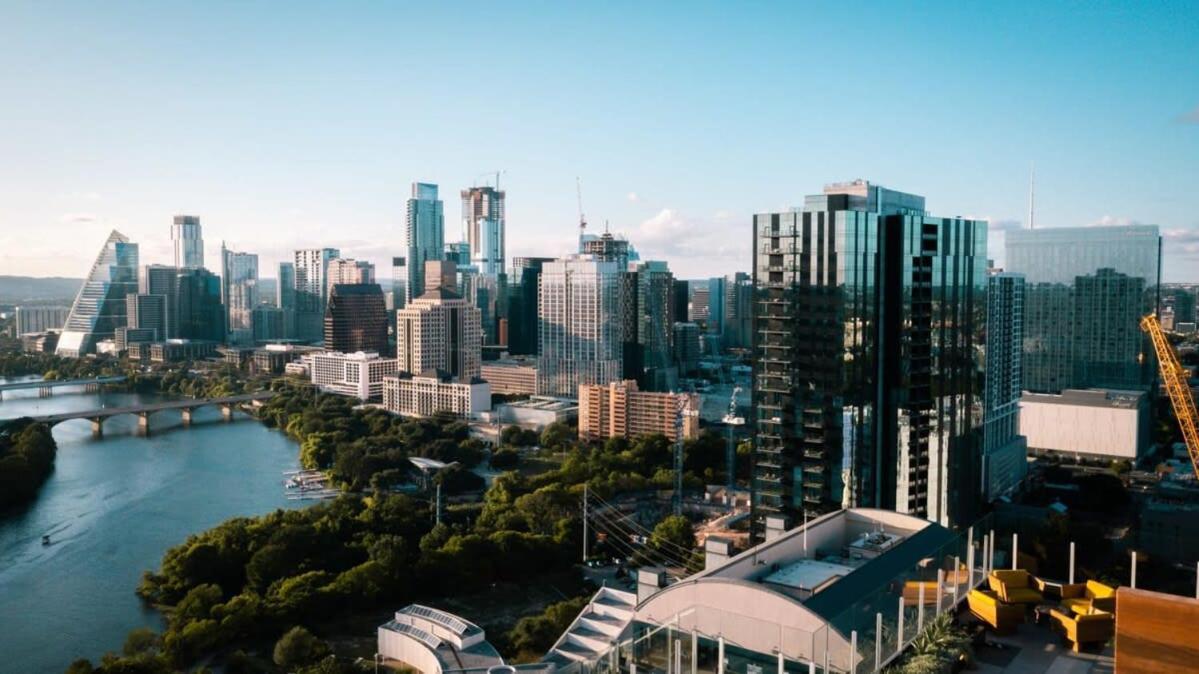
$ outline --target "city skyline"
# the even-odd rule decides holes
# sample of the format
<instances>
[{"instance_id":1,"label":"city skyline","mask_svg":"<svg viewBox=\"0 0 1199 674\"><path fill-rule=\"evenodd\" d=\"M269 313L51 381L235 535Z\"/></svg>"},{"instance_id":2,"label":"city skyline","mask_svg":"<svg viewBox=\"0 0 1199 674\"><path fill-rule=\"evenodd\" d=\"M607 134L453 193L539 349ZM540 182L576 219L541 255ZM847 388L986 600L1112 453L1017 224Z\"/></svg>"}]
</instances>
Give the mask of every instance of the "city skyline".
<instances>
[{"instance_id":1,"label":"city skyline","mask_svg":"<svg viewBox=\"0 0 1199 674\"><path fill-rule=\"evenodd\" d=\"M406 186L415 181L437 183L450 192L499 180L507 194L507 258L572 253L578 220L574 179L579 176L590 233L608 224L631 240L645 259L666 259L680 279L746 271L750 264L747 236L753 214L800 206L810 185L860 178L936 195L931 210L991 221L990 256L1002 263L1002 234L1027 220L1030 162L1036 164L1037 223L1042 227L1135 222L1159 225L1164 237L1163 282L1199 281L1199 212L1189 187L1199 181L1199 105L1193 36L1199 17L1193 5L1167 4L1136 12L1113 5L1092 5L1085 11L1017 4L1001 10L947 6L932 19L884 6L864 16L823 5L786 9L711 7L683 14L669 8L474 8L488 20L457 27L463 39L439 45L429 33L396 45L389 27L409 20L447 27L454 17L439 8L361 10L350 17L307 5L282 18L263 8L173 8L152 16L136 7L14 8L0 33L0 52L13 67L0 75L16 104L8 113L0 149L10 161L0 168L0 266L4 274L80 276L106 232L115 227L142 244L145 263L171 263L169 228L173 215L196 214L204 221L207 259L216 259L216 241L259 255L265 270L302 248L334 247L383 268L402 251ZM484 64L503 93L477 105L447 105L464 79ZM172 49L172 26L182 22L196 39L222 48L187 54ZM879 104L835 105L846 90L870 91ZM916 118L874 114L879 105L924 109ZM853 20L858 41L839 40L829 28ZM804 25L804 50L787 49L787 36ZM457 204L449 205L446 221L461 222ZM480 124L493 132L465 133ZM915 46L933 40L939 51Z\"/></svg>"}]
</instances>

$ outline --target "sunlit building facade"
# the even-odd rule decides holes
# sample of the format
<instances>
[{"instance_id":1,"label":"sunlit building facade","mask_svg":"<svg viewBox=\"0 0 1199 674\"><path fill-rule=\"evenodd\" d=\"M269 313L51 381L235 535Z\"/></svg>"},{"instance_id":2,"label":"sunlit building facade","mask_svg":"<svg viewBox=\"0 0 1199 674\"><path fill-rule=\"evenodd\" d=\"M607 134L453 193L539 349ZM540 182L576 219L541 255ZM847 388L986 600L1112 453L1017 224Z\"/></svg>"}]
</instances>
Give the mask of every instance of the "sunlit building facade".
<instances>
[{"instance_id":1,"label":"sunlit building facade","mask_svg":"<svg viewBox=\"0 0 1199 674\"><path fill-rule=\"evenodd\" d=\"M127 295L138 291L138 246L118 231L113 230L106 240L75 299L56 346L56 353L63 356L78 357L95 352L96 342L114 338L116 328L127 325Z\"/></svg>"}]
</instances>

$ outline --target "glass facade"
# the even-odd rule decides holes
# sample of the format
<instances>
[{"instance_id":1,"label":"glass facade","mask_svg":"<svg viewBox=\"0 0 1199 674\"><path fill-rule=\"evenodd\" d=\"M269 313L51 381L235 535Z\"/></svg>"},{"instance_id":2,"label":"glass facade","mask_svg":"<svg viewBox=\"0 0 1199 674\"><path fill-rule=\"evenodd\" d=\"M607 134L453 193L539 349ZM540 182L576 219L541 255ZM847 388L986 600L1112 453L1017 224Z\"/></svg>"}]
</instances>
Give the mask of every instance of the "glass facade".
<instances>
[{"instance_id":1,"label":"glass facade","mask_svg":"<svg viewBox=\"0 0 1199 674\"><path fill-rule=\"evenodd\" d=\"M755 418L754 531L760 536L766 515L780 513L796 521L803 510L824 511L844 506L877 507L920 515L945 523L973 520L981 442L986 280L986 222L923 215L923 198L860 183L826 188L826 193L808 197L802 210L754 216L754 398Z\"/></svg>"},{"instance_id":2,"label":"glass facade","mask_svg":"<svg viewBox=\"0 0 1199 674\"><path fill-rule=\"evenodd\" d=\"M401 301L397 297L397 303L402 306L423 293L425 286L425 262L443 259L444 239L444 226L443 203L438 197L438 185L415 182L412 186L412 197L407 201L406 240L407 253L402 262L405 268L405 294Z\"/></svg>"},{"instance_id":3,"label":"glass facade","mask_svg":"<svg viewBox=\"0 0 1199 674\"><path fill-rule=\"evenodd\" d=\"M138 246L120 233L114 230L110 234L95 261L75 299L55 350L58 355L76 357L93 353L97 341L114 338L116 329L127 325L127 295L138 293Z\"/></svg>"},{"instance_id":4,"label":"glass facade","mask_svg":"<svg viewBox=\"0 0 1199 674\"><path fill-rule=\"evenodd\" d=\"M1139 328L1139 317L1155 310L1159 303L1161 238L1157 226L1133 225L1129 226L1064 228L1012 231L1005 236L1007 270L1024 274L1027 281L1025 310L1024 363L1025 388L1035 392L1058 393L1067 388L1106 388L1144 390L1154 382L1156 362Z\"/></svg>"}]
</instances>

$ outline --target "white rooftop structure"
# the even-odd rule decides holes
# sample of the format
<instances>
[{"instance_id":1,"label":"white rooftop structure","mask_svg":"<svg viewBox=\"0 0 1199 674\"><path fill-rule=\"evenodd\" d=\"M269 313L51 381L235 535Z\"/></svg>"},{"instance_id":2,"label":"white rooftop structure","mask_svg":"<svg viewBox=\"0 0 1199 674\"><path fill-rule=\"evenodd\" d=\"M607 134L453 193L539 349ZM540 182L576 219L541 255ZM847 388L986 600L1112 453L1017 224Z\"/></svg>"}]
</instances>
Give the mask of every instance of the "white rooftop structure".
<instances>
[{"instance_id":1,"label":"white rooftop structure","mask_svg":"<svg viewBox=\"0 0 1199 674\"><path fill-rule=\"evenodd\" d=\"M418 604L412 604L396 612L393 619L378 628L378 651L385 664L410 667L423 674L441 674L449 671L483 669L504 665L502 658L485 637L484 631L476 625L446 611Z\"/></svg>"}]
</instances>

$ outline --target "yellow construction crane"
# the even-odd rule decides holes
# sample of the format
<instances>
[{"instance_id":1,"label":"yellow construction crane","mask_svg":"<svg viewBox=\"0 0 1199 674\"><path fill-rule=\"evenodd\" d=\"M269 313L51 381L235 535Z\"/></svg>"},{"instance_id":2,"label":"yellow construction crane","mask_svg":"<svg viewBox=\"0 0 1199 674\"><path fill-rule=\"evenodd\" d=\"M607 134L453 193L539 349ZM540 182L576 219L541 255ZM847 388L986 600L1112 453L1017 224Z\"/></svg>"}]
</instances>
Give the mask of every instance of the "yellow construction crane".
<instances>
[{"instance_id":1,"label":"yellow construction crane","mask_svg":"<svg viewBox=\"0 0 1199 674\"><path fill-rule=\"evenodd\" d=\"M1199 415L1187 379L1187 372L1183 368L1172 346L1168 343L1156 315L1150 314L1141 319L1141 328L1151 337L1158 360L1160 371L1183 435L1196 477L1199 478Z\"/></svg>"}]
</instances>

